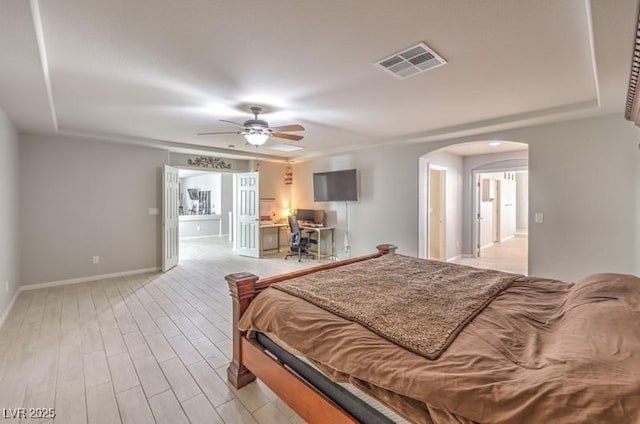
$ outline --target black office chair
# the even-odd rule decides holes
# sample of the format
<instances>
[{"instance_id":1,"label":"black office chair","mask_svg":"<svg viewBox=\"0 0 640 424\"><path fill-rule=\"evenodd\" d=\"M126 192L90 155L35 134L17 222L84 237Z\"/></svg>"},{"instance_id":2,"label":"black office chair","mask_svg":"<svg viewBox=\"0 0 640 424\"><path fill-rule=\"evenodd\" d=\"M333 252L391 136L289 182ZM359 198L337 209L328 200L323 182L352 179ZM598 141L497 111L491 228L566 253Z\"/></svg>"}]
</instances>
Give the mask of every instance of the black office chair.
<instances>
[{"instance_id":1,"label":"black office chair","mask_svg":"<svg viewBox=\"0 0 640 424\"><path fill-rule=\"evenodd\" d=\"M288 215L288 222L290 230L289 246L290 250L284 259L286 259L291 256L297 256L300 263L303 256L304 257L309 257L315 260L315 255L309 252L309 246L319 243L315 239L311 238L312 231L306 231L303 233L299 226L295 215Z\"/></svg>"}]
</instances>

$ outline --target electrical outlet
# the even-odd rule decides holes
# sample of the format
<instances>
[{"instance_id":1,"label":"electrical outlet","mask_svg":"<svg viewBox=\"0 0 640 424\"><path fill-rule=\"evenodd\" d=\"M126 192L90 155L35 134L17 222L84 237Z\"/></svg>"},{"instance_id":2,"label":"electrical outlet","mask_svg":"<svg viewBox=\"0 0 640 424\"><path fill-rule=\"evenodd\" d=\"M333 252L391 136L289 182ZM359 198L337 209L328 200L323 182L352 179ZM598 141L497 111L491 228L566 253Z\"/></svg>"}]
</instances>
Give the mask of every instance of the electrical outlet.
<instances>
[{"instance_id":1,"label":"electrical outlet","mask_svg":"<svg viewBox=\"0 0 640 424\"><path fill-rule=\"evenodd\" d=\"M9 292L9 281L7 281L9 280L5 281L5 291L8 292Z\"/></svg>"},{"instance_id":2,"label":"electrical outlet","mask_svg":"<svg viewBox=\"0 0 640 424\"><path fill-rule=\"evenodd\" d=\"M100 260L99 256L93 256L92 258L92 262L93 264L97 264L101 261Z\"/></svg>"}]
</instances>

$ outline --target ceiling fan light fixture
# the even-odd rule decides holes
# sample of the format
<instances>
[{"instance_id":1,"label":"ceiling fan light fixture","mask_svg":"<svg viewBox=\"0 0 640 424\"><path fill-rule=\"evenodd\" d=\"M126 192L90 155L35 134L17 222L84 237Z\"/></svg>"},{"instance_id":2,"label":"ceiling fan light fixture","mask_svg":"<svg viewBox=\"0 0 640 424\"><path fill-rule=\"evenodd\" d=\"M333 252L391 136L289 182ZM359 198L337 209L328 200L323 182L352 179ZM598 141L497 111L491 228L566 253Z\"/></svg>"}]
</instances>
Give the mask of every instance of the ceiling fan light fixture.
<instances>
[{"instance_id":1,"label":"ceiling fan light fixture","mask_svg":"<svg viewBox=\"0 0 640 424\"><path fill-rule=\"evenodd\" d=\"M260 133L251 133L247 134L243 134L247 142L252 145L257 146L263 145L267 140L268 140L269 136L268 134Z\"/></svg>"},{"instance_id":2,"label":"ceiling fan light fixture","mask_svg":"<svg viewBox=\"0 0 640 424\"><path fill-rule=\"evenodd\" d=\"M198 133L198 135L236 134L244 136L247 143L257 147L265 144L270 137L298 141L302 140L304 136L288 133L302 131L306 129L301 125L297 124L283 125L274 127L270 127L268 122L262 119L258 119L259 115L263 111L261 107L254 106L250 108L254 116L253 118L240 123L223 119L219 121L233 125L242 129L241 131L209 132Z\"/></svg>"}]
</instances>

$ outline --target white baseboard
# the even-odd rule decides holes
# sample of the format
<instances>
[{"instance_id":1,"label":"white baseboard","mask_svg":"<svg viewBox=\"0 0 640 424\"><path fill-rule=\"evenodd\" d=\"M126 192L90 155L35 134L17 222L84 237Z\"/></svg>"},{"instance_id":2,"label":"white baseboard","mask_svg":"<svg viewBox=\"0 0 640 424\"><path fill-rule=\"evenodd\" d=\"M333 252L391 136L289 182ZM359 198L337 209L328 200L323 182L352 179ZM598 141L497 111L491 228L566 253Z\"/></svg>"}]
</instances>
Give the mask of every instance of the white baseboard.
<instances>
[{"instance_id":1,"label":"white baseboard","mask_svg":"<svg viewBox=\"0 0 640 424\"><path fill-rule=\"evenodd\" d=\"M20 285L19 291L24 291L45 288L76 284L112 278L160 271L162 267L152 267L150 268L146 268L134 270L113 273L81 277L72 279L55 281L42 283Z\"/></svg>"},{"instance_id":2,"label":"white baseboard","mask_svg":"<svg viewBox=\"0 0 640 424\"><path fill-rule=\"evenodd\" d=\"M515 237L515 234L511 235L501 239L501 242L504 242L511 239Z\"/></svg>"},{"instance_id":3,"label":"white baseboard","mask_svg":"<svg viewBox=\"0 0 640 424\"><path fill-rule=\"evenodd\" d=\"M114 273L90 276L72 279L33 284L21 285L16 291L12 299L7 308L0 318L0 329L3 326L20 292L44 288L47 288L59 286L70 285L99 280L118 277L140 274L160 271L162 267L150 267L152 268L147 268Z\"/></svg>"},{"instance_id":4,"label":"white baseboard","mask_svg":"<svg viewBox=\"0 0 640 424\"><path fill-rule=\"evenodd\" d=\"M12 299L8 305L6 309L0 318L0 329L1 329L5 322L21 290L19 288L14 294L13 298Z\"/></svg>"},{"instance_id":5,"label":"white baseboard","mask_svg":"<svg viewBox=\"0 0 640 424\"><path fill-rule=\"evenodd\" d=\"M447 262L455 260L462 258L462 255L460 254L455 256L454 256L450 258L449 258L446 260Z\"/></svg>"},{"instance_id":6,"label":"white baseboard","mask_svg":"<svg viewBox=\"0 0 640 424\"><path fill-rule=\"evenodd\" d=\"M492 243L489 243L485 245L481 246L481 250L482 249L492 246L494 243L495 242L490 242Z\"/></svg>"}]
</instances>

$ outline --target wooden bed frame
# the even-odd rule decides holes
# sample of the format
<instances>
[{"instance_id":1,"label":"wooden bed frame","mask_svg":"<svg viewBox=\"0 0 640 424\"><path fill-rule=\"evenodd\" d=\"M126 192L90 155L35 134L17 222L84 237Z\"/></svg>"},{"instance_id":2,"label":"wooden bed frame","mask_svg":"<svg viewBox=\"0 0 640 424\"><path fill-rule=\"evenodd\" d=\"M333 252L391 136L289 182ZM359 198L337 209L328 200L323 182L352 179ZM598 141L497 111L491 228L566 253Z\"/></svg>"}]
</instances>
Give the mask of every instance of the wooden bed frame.
<instances>
[{"instance_id":1,"label":"wooden bed frame","mask_svg":"<svg viewBox=\"0 0 640 424\"><path fill-rule=\"evenodd\" d=\"M228 283L233 303L233 358L227 370L228 381L238 389L252 382L258 377L307 422L312 423L355 423L359 421L319 391L291 371L280 362L266 352L262 346L246 337L245 333L238 329L238 322L253 299L272 284L321 271L376 258L386 254L394 254L397 247L391 244L376 245L378 253L326 264L260 280L258 276L245 272L230 274L225 277Z\"/></svg>"}]
</instances>

